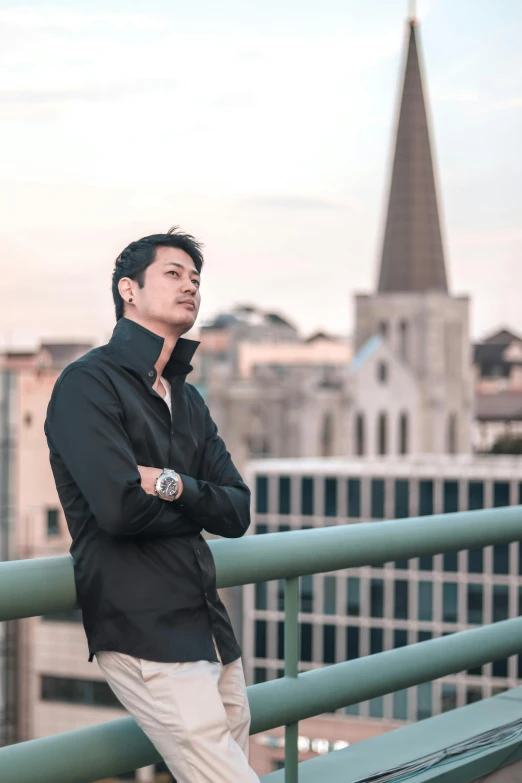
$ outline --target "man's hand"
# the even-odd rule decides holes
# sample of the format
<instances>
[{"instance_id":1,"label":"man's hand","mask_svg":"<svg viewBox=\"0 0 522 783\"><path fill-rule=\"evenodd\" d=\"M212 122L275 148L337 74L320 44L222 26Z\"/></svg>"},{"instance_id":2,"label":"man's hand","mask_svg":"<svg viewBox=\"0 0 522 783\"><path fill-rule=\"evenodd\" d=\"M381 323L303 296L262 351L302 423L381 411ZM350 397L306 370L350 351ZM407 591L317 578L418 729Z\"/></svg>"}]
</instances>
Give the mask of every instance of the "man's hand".
<instances>
[{"instance_id":1,"label":"man's hand","mask_svg":"<svg viewBox=\"0 0 522 783\"><path fill-rule=\"evenodd\" d=\"M162 472L162 468L156 468L137 465L141 478L141 485L145 492L152 495L157 496L155 490L155 482ZM183 483L180 475L179 477L180 485L177 493L174 499L178 498L183 490Z\"/></svg>"}]
</instances>

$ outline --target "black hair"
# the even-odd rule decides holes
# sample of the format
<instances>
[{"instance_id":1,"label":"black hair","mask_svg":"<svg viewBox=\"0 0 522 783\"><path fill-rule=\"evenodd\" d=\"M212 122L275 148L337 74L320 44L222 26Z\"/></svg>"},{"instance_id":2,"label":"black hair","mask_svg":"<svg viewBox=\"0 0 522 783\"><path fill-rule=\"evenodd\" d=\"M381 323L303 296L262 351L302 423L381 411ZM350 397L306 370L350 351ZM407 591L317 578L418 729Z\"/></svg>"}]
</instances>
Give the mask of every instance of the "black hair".
<instances>
[{"instance_id":1,"label":"black hair","mask_svg":"<svg viewBox=\"0 0 522 783\"><path fill-rule=\"evenodd\" d=\"M143 288L145 271L155 260L156 248L162 246L178 248L186 252L193 261L199 274L203 265L202 243L198 242L192 235L181 232L178 226L174 226L166 233L147 236L131 243L121 252L115 262L112 278L112 292L117 322L124 314L124 301L119 292L118 283L123 277L128 277L136 281L141 289Z\"/></svg>"}]
</instances>

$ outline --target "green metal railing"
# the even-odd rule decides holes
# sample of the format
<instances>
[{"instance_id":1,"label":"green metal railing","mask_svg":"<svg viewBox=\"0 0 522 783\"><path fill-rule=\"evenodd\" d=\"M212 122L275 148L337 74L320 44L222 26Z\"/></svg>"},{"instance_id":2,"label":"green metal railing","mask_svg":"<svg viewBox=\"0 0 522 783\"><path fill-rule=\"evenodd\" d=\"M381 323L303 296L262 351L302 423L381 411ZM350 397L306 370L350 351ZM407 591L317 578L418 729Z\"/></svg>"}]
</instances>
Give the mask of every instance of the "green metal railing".
<instances>
[{"instance_id":1,"label":"green metal railing","mask_svg":"<svg viewBox=\"0 0 522 783\"><path fill-rule=\"evenodd\" d=\"M522 647L522 617L509 620L358 659L298 674L298 580L299 576L419 556L506 543L522 538L522 506L400 520L346 525L209 542L216 561L219 587L285 579L285 677L247 688L252 717L251 734L285 725L285 783L298 783L297 721L519 653ZM84 729L0 748L0 783L87 783L153 763L161 758L131 717ZM71 609L76 605L72 559L68 556L0 564L0 621Z\"/></svg>"}]
</instances>

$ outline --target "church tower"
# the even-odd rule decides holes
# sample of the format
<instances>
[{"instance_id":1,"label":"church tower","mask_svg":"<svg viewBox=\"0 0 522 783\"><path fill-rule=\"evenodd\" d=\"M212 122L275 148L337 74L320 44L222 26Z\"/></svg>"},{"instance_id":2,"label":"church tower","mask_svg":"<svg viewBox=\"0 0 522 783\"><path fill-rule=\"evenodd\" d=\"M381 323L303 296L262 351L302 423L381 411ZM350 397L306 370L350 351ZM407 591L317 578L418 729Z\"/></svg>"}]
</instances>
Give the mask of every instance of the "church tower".
<instances>
[{"instance_id":1,"label":"church tower","mask_svg":"<svg viewBox=\"0 0 522 783\"><path fill-rule=\"evenodd\" d=\"M408 22L402 92L399 107L395 147L376 294L356 296L355 350L359 351L379 334L391 355L415 380L415 399L402 399L401 422L389 421L388 453L467 453L471 447L471 421L472 377L469 336L469 297L453 297L449 291L425 96L423 84L417 20L413 16ZM376 416L375 410L367 410L364 395L360 398L356 415L360 429L362 419ZM363 453L376 453L370 445ZM392 436L401 428L401 439ZM380 412L381 425L386 412Z\"/></svg>"}]
</instances>

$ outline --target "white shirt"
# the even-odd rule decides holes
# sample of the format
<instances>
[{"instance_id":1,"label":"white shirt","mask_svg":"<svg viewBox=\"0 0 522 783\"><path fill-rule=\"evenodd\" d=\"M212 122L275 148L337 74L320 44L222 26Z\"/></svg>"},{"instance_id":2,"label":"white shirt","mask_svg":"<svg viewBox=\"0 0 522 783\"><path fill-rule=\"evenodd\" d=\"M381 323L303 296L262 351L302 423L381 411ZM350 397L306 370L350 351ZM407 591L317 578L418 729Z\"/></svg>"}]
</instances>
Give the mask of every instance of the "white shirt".
<instances>
[{"instance_id":1,"label":"white shirt","mask_svg":"<svg viewBox=\"0 0 522 783\"><path fill-rule=\"evenodd\" d=\"M171 387L168 381L161 375L160 380L166 392L166 395L164 399L168 406L172 417L172 408L171 391Z\"/></svg>"}]
</instances>

